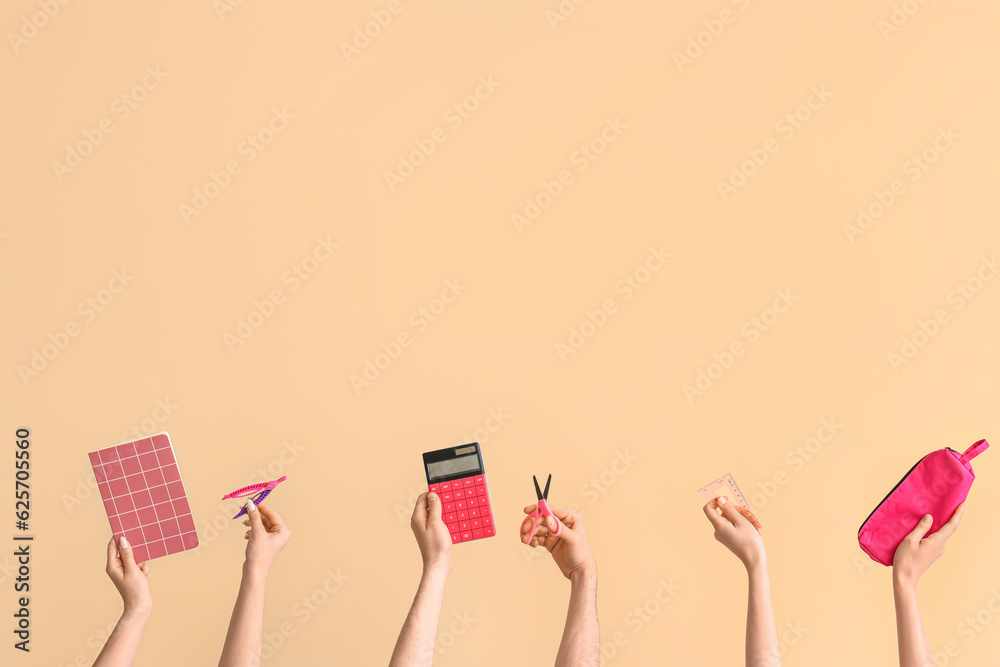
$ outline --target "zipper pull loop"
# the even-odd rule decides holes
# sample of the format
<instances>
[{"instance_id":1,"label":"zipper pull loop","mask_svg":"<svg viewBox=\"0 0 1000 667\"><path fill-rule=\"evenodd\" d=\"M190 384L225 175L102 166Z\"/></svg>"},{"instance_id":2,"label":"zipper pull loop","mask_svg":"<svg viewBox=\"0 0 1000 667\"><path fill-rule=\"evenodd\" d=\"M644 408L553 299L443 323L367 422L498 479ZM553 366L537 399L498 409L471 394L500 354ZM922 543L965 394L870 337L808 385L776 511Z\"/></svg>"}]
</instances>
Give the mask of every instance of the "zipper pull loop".
<instances>
[{"instance_id":1,"label":"zipper pull loop","mask_svg":"<svg viewBox=\"0 0 1000 667\"><path fill-rule=\"evenodd\" d=\"M972 445L962 454L960 458L963 463L967 463L987 449L989 445L985 438L976 442Z\"/></svg>"}]
</instances>

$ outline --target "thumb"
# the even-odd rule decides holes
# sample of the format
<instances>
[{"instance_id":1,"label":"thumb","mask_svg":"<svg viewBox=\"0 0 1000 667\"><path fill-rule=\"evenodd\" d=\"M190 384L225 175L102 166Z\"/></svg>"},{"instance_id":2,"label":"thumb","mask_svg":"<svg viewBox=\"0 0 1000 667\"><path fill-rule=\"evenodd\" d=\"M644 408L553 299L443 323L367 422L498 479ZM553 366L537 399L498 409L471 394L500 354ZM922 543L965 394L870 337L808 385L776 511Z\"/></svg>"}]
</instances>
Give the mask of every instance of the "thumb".
<instances>
[{"instance_id":1,"label":"thumb","mask_svg":"<svg viewBox=\"0 0 1000 667\"><path fill-rule=\"evenodd\" d=\"M711 499L703 508L704 512L716 530L722 530L726 522L726 519L719 515L716 510L719 506L718 499Z\"/></svg>"},{"instance_id":2,"label":"thumb","mask_svg":"<svg viewBox=\"0 0 1000 667\"><path fill-rule=\"evenodd\" d=\"M118 557L118 550L114 536L112 536L107 547L107 572L110 576L112 572L119 573L122 571L122 564Z\"/></svg>"},{"instance_id":3,"label":"thumb","mask_svg":"<svg viewBox=\"0 0 1000 667\"><path fill-rule=\"evenodd\" d=\"M570 544L575 543L578 535L571 528L554 516L545 516L545 524L549 531L549 536L565 540ZM561 525L561 530L557 536L555 534Z\"/></svg>"},{"instance_id":4,"label":"thumb","mask_svg":"<svg viewBox=\"0 0 1000 667\"><path fill-rule=\"evenodd\" d=\"M932 526L933 517L929 514L923 516L914 529L909 533L908 537L916 541L922 540Z\"/></svg>"},{"instance_id":5,"label":"thumb","mask_svg":"<svg viewBox=\"0 0 1000 667\"><path fill-rule=\"evenodd\" d=\"M251 533L261 532L265 530L261 518L260 512L253 503L252 499L248 499L246 504L247 514L251 524Z\"/></svg>"},{"instance_id":6,"label":"thumb","mask_svg":"<svg viewBox=\"0 0 1000 667\"><path fill-rule=\"evenodd\" d=\"M119 556L123 564L126 573L134 571L137 567L134 557L132 549L124 535L121 535L119 543Z\"/></svg>"},{"instance_id":7,"label":"thumb","mask_svg":"<svg viewBox=\"0 0 1000 667\"><path fill-rule=\"evenodd\" d=\"M427 496L428 522L440 522L442 514L442 506L439 495L434 492L429 492Z\"/></svg>"}]
</instances>

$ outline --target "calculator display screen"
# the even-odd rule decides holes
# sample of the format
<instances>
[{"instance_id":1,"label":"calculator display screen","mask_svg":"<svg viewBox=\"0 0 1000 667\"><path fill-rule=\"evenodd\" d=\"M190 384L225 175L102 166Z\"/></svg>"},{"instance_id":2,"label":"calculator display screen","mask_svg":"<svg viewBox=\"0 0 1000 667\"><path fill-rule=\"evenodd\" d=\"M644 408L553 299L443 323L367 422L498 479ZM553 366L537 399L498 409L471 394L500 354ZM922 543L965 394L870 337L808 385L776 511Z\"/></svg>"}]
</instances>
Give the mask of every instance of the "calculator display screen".
<instances>
[{"instance_id":1,"label":"calculator display screen","mask_svg":"<svg viewBox=\"0 0 1000 667\"><path fill-rule=\"evenodd\" d=\"M464 456L426 464L427 468L428 476L431 481L444 477L461 473L480 471L479 457L475 454Z\"/></svg>"}]
</instances>

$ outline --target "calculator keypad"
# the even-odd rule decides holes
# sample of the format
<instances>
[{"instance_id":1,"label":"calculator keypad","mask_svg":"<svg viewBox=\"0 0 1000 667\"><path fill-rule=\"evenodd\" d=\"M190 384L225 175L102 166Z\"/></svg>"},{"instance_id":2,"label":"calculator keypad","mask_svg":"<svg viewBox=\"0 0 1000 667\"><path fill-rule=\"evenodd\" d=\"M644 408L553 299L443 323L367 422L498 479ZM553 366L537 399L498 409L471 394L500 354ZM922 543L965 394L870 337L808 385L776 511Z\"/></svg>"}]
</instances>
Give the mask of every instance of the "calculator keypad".
<instances>
[{"instance_id":1,"label":"calculator keypad","mask_svg":"<svg viewBox=\"0 0 1000 667\"><path fill-rule=\"evenodd\" d=\"M450 532L453 543L464 542L494 536L496 532L489 497L488 489L484 475L476 475L470 477L429 485L429 490L438 494L442 502L442 517Z\"/></svg>"}]
</instances>

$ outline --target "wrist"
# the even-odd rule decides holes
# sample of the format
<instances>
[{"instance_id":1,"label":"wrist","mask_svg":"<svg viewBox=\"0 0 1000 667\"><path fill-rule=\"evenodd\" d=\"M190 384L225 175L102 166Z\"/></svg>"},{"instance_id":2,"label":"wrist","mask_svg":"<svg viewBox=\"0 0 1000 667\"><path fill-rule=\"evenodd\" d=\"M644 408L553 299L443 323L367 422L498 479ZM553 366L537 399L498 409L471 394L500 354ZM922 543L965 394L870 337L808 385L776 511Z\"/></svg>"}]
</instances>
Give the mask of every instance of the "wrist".
<instances>
[{"instance_id":1,"label":"wrist","mask_svg":"<svg viewBox=\"0 0 1000 667\"><path fill-rule=\"evenodd\" d=\"M246 580L263 584L266 580L270 568L268 565L257 563L252 563L249 561L244 561L243 568L243 579Z\"/></svg>"},{"instance_id":2,"label":"wrist","mask_svg":"<svg viewBox=\"0 0 1000 667\"><path fill-rule=\"evenodd\" d=\"M152 601L150 600L145 602L128 604L124 605L122 616L122 620L129 620L143 622L143 623L149 619L152 609Z\"/></svg>"},{"instance_id":3,"label":"wrist","mask_svg":"<svg viewBox=\"0 0 1000 667\"><path fill-rule=\"evenodd\" d=\"M430 562L424 562L422 578L435 581L439 580L444 581L450 573L451 569L451 562L448 560L438 560Z\"/></svg>"},{"instance_id":4,"label":"wrist","mask_svg":"<svg viewBox=\"0 0 1000 667\"><path fill-rule=\"evenodd\" d=\"M768 568L766 554L760 553L747 558L744 563L749 577L762 576L766 577L768 573Z\"/></svg>"},{"instance_id":5,"label":"wrist","mask_svg":"<svg viewBox=\"0 0 1000 667\"><path fill-rule=\"evenodd\" d=\"M919 582L919 578L912 575L898 571L894 569L892 574L893 586L894 592L898 593L915 594L917 589L917 585Z\"/></svg>"},{"instance_id":6,"label":"wrist","mask_svg":"<svg viewBox=\"0 0 1000 667\"><path fill-rule=\"evenodd\" d=\"M582 565L570 571L568 578L573 585L584 584L596 584L597 576L597 571L596 564L592 559Z\"/></svg>"}]
</instances>

